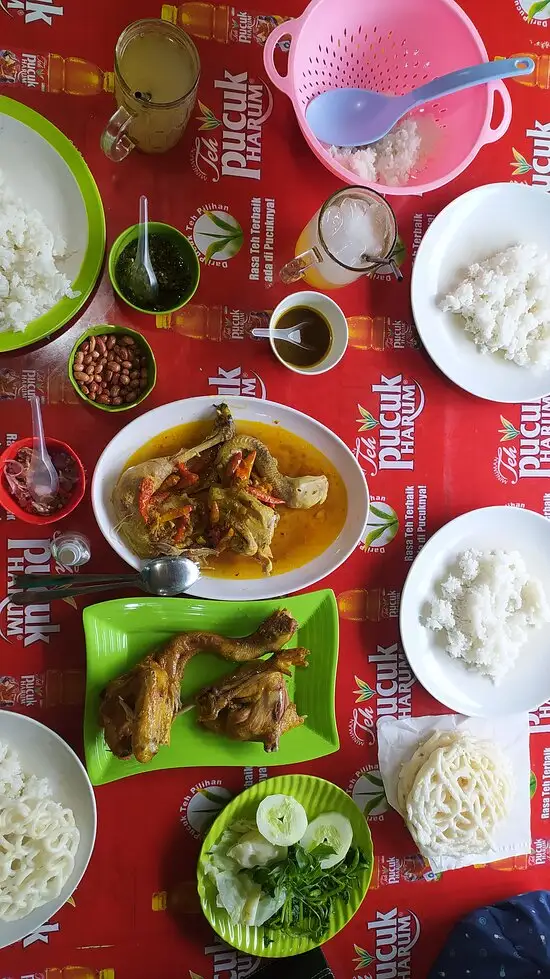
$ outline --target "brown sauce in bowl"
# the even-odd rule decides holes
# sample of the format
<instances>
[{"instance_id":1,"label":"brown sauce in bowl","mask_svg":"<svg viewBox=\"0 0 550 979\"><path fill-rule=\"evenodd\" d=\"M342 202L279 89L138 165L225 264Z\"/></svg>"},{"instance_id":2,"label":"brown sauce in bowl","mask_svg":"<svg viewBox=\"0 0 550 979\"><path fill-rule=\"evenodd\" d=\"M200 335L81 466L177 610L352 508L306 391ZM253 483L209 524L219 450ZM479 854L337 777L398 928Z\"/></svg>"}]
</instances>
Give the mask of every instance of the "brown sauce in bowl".
<instances>
[{"instance_id":1,"label":"brown sauce in bowl","mask_svg":"<svg viewBox=\"0 0 550 979\"><path fill-rule=\"evenodd\" d=\"M330 351L333 341L331 327L323 315L317 310L304 306L295 306L285 311L275 324L273 339L276 350L280 357L287 363L302 369L313 368L323 361ZM277 331L289 328L299 329L301 338L301 346L284 339L277 339Z\"/></svg>"}]
</instances>

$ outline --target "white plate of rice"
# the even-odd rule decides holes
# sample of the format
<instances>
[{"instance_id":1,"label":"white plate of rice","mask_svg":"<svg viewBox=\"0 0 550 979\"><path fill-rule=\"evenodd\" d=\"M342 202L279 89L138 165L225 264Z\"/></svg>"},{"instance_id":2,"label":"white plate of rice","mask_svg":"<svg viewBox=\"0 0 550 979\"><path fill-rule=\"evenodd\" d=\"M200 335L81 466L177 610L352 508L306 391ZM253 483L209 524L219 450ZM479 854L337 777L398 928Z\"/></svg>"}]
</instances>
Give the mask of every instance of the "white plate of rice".
<instances>
[{"instance_id":1,"label":"white plate of rice","mask_svg":"<svg viewBox=\"0 0 550 979\"><path fill-rule=\"evenodd\" d=\"M550 392L550 281L547 262L550 258L550 195L541 189L522 184L498 183L476 188L460 196L439 213L424 235L413 266L411 296L414 319L422 341L434 362L447 377L463 389L479 397L498 402L519 403L545 396Z\"/></svg>"},{"instance_id":2,"label":"white plate of rice","mask_svg":"<svg viewBox=\"0 0 550 979\"><path fill-rule=\"evenodd\" d=\"M53 917L74 892L86 869L94 847L97 819L94 793L85 769L75 753L55 732L28 716L0 709L0 949L20 941ZM20 917L15 917L50 893L58 895ZM24 829L19 821L24 818L26 822Z\"/></svg>"},{"instance_id":3,"label":"white plate of rice","mask_svg":"<svg viewBox=\"0 0 550 979\"><path fill-rule=\"evenodd\" d=\"M22 104L0 95L0 352L18 349L48 336L75 316L92 293L102 265L105 246L105 220L100 195L92 175L78 150L67 137L42 116Z\"/></svg>"},{"instance_id":4,"label":"white plate of rice","mask_svg":"<svg viewBox=\"0 0 550 979\"><path fill-rule=\"evenodd\" d=\"M542 586L546 601L550 605L550 521L538 513L513 506L496 506L471 511L452 520L431 537L412 564L403 589L400 610L400 629L404 651L417 678L432 696L453 711L471 716L488 717L536 710L541 704L550 701L550 622L542 612L537 619L537 625L525 629L525 641L519 648L515 662L513 651L505 648L506 632L502 631L501 642L491 654L503 676L495 683L490 676L447 652L448 634L443 630L437 631L428 626L433 610L432 602L441 596L441 583L457 573L457 557L471 549L485 553L492 551L519 552L529 575ZM483 600L486 604L485 620L499 615L498 602L480 592L477 607L483 611ZM456 621L456 628L475 634L476 625ZM507 587L503 572L497 588L501 591ZM451 637L456 647L456 635Z\"/></svg>"}]
</instances>

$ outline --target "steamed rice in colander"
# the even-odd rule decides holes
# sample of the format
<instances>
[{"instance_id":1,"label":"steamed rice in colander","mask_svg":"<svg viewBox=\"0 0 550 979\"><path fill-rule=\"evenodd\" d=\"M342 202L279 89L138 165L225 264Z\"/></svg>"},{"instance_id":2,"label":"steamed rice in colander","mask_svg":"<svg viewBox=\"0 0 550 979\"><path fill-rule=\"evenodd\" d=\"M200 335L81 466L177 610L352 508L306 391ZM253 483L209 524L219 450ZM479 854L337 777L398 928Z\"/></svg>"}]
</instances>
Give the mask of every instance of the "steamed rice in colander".
<instances>
[{"instance_id":1,"label":"steamed rice in colander","mask_svg":"<svg viewBox=\"0 0 550 979\"><path fill-rule=\"evenodd\" d=\"M69 279L57 268L56 259L65 256L66 242L60 237L55 238L52 232L47 226L41 214L15 195L6 183L4 176L0 170L0 332L25 330L29 323L48 311L64 296L74 297Z\"/></svg>"},{"instance_id":2,"label":"steamed rice in colander","mask_svg":"<svg viewBox=\"0 0 550 979\"><path fill-rule=\"evenodd\" d=\"M386 136L370 145L359 147L346 148L333 145L329 148L331 155L336 162L353 172L361 181L369 183L378 182L391 186L396 186L406 184L422 158L422 138L417 122L411 119L406 119L391 130Z\"/></svg>"}]
</instances>

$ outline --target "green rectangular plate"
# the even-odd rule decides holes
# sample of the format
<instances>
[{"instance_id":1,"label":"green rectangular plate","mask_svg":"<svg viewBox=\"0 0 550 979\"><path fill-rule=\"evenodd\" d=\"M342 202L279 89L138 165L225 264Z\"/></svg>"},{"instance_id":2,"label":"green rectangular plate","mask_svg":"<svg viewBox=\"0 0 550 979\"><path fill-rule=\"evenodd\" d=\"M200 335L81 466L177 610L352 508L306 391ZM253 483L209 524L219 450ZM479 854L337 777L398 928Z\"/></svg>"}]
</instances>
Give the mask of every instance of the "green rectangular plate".
<instances>
[{"instance_id":1,"label":"green rectangular plate","mask_svg":"<svg viewBox=\"0 0 550 979\"><path fill-rule=\"evenodd\" d=\"M178 598L143 598L116 600L87 607L83 613L87 658L87 680L84 729L86 764L92 783L98 785L131 775L154 770L198 766L264 767L269 764L280 766L302 763L335 752L339 746L334 704L338 646L338 612L334 594L330 589L274 601L226 602ZM98 721L100 692L110 680L131 668L150 651L163 644L174 634L197 629L212 631L235 637L247 635L275 610L286 607L299 623L297 633L288 645L305 647L311 650L307 669L294 669L287 686L300 714L307 716L304 724L284 734L277 753L266 753L260 743L237 742L209 731L197 724L193 710L179 716L173 722L170 745L162 747L150 763L143 765L134 759L120 760L108 750ZM182 684L182 699L186 698L234 669L233 664L210 654L200 653L189 662Z\"/></svg>"}]
</instances>

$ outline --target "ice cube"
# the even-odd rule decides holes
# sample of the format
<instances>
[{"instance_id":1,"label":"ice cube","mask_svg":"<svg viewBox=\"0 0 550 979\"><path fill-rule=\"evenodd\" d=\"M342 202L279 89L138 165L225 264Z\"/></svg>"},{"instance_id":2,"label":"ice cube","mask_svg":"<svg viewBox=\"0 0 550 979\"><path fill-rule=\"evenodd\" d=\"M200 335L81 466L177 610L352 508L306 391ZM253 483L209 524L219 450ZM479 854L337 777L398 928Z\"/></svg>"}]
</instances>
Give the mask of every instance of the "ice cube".
<instances>
[{"instance_id":1,"label":"ice cube","mask_svg":"<svg viewBox=\"0 0 550 979\"><path fill-rule=\"evenodd\" d=\"M368 264L368 258L379 258L387 255L388 235L388 221L384 204L350 195L331 205L324 212L322 226L323 237L331 253L346 266L359 269Z\"/></svg>"}]
</instances>

